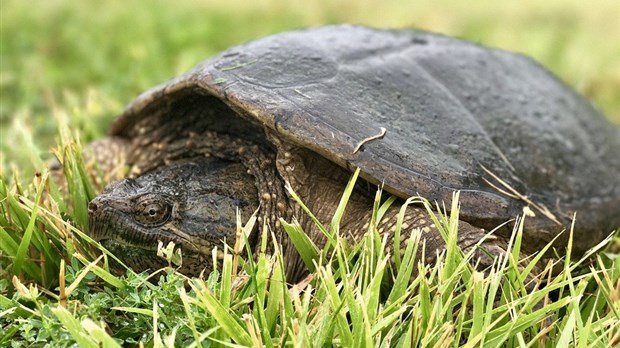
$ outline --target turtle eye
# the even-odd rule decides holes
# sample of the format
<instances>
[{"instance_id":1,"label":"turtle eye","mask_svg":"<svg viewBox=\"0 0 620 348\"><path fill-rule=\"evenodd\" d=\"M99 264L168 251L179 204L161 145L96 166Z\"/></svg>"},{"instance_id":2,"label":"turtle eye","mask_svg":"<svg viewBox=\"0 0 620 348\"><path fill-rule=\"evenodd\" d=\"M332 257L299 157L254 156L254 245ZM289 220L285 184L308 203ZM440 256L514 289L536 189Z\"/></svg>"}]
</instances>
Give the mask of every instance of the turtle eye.
<instances>
[{"instance_id":1,"label":"turtle eye","mask_svg":"<svg viewBox=\"0 0 620 348\"><path fill-rule=\"evenodd\" d=\"M138 201L136 204L136 208L134 212L134 217L136 221L146 226L156 226L164 224L170 218L171 212L171 205L165 200L159 197L147 196Z\"/></svg>"}]
</instances>

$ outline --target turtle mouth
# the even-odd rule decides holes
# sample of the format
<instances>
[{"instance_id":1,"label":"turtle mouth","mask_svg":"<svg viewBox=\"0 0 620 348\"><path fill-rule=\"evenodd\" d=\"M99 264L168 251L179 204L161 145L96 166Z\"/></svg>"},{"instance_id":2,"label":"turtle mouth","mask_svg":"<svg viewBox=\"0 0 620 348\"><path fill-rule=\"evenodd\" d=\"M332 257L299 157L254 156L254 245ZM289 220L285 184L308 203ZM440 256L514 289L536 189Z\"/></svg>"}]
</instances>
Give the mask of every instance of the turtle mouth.
<instances>
[{"instance_id":1,"label":"turtle mouth","mask_svg":"<svg viewBox=\"0 0 620 348\"><path fill-rule=\"evenodd\" d=\"M111 199L102 195L94 199L88 204L89 220L89 233L92 238L99 242L104 242L109 243L114 242L120 245L125 245L144 250L157 250L158 241L161 241L166 244L172 241L180 245L186 245L190 250L192 243L190 241L178 236L174 233L167 231L165 225L145 226L135 221L132 215L127 203L121 200Z\"/></svg>"},{"instance_id":2,"label":"turtle mouth","mask_svg":"<svg viewBox=\"0 0 620 348\"><path fill-rule=\"evenodd\" d=\"M132 219L121 211L109 206L99 206L92 201L89 205L89 233L92 238L97 241L103 243L115 242L121 244L130 245L144 249L155 249L146 246L157 242L149 237L147 231L141 231L140 227L133 223Z\"/></svg>"},{"instance_id":3,"label":"turtle mouth","mask_svg":"<svg viewBox=\"0 0 620 348\"><path fill-rule=\"evenodd\" d=\"M163 257L158 255L156 246L153 248L148 248L142 245L137 246L131 245L111 239L105 239L99 243L107 250L116 256L123 264L114 259L109 260L110 267L113 272L122 275L126 271L127 267L137 272L153 271L171 266L176 266L181 273L191 276L198 276L203 272L209 273L214 269L213 264L213 259L205 255L186 251L182 249L182 261L180 265L172 265Z\"/></svg>"},{"instance_id":4,"label":"turtle mouth","mask_svg":"<svg viewBox=\"0 0 620 348\"><path fill-rule=\"evenodd\" d=\"M146 252L156 252L158 249L158 242L152 243L142 243L144 244L132 243L124 239L116 238L105 238L98 241L103 247L112 252L116 254L113 250L125 249L129 249L138 250Z\"/></svg>"},{"instance_id":5,"label":"turtle mouth","mask_svg":"<svg viewBox=\"0 0 620 348\"><path fill-rule=\"evenodd\" d=\"M109 262L111 270L118 275L123 275L129 268L137 272L153 271L171 266L177 268L179 272L191 276L198 276L203 272L207 273L213 270L213 260L211 253L207 253L189 241L178 238L176 234L162 229L162 227L154 228L147 228L135 223L132 217L116 207L109 206L100 206L95 209L89 209L89 228L91 237L119 260L110 257ZM162 256L158 255L159 244L165 247L171 242L175 242L175 248L180 248L182 257L180 266L172 264Z\"/></svg>"},{"instance_id":6,"label":"turtle mouth","mask_svg":"<svg viewBox=\"0 0 620 348\"><path fill-rule=\"evenodd\" d=\"M148 229L133 223L132 218L115 211L110 211L98 216L90 216L89 221L90 233L91 237L109 250L116 249L120 246L150 252L156 252L162 243L164 248L171 242L182 249L184 253L192 253L209 255L211 251L202 246L191 241L190 237L175 229L166 229L164 225L163 228Z\"/></svg>"},{"instance_id":7,"label":"turtle mouth","mask_svg":"<svg viewBox=\"0 0 620 348\"><path fill-rule=\"evenodd\" d=\"M212 260L214 245L200 239L194 238L170 225L166 225L155 228L147 228L135 223L132 217L115 207L100 207L96 210L89 209L89 235L106 249L128 264L136 264L135 269L143 269L140 262L133 259L149 258L151 263L163 267L167 265L166 261L161 257L157 256L157 252L160 246L167 247L171 242L175 244L175 248L180 248L184 259L189 258L193 260L206 258ZM218 260L223 258L223 251L224 243L222 242L215 255Z\"/></svg>"},{"instance_id":8,"label":"turtle mouth","mask_svg":"<svg viewBox=\"0 0 620 348\"><path fill-rule=\"evenodd\" d=\"M140 247L136 247L110 239L105 239L99 243L107 250L117 257L123 264L119 263L116 259L112 258L109 259L109 263L111 270L118 274L123 274L126 270L126 266L137 272L159 269L167 266L167 263L165 259L157 256L157 253L153 250L147 250Z\"/></svg>"}]
</instances>

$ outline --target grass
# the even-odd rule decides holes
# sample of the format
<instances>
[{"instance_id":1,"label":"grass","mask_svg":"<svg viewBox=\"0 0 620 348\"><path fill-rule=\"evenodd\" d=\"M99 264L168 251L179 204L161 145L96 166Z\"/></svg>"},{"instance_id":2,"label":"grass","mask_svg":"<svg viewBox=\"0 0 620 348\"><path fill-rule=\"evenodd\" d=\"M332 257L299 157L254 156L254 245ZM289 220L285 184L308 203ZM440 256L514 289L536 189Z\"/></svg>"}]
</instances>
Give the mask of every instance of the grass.
<instances>
[{"instance_id":1,"label":"grass","mask_svg":"<svg viewBox=\"0 0 620 348\"><path fill-rule=\"evenodd\" d=\"M405 3L394 1L243 2L236 0L210 4L188 0L173 3L130 1L89 2L37 1L33 4L2 0L0 28L0 309L0 346L198 346L209 345L322 346L331 344L345 346L611 346L620 343L620 262L613 250L618 243L586 260L560 261L561 274L550 276L546 287L528 293L524 285L526 270L517 266L520 244L518 229L510 252L490 272L477 273L454 243L456 216L437 215L437 225L442 227L449 249L435 266L416 265L411 261L417 245L412 239L396 270L386 261L385 244L372 229L359 245L349 245L338 237L338 215L324 230L333 237L325 250L317 250L294 223L284 225L301 250L305 260L315 271L312 278L292 287L285 286L280 260L259 255L255 262L243 262L230 251L221 270L202 279L187 279L170 268L149 274L112 275L107 268L108 254L98 260L98 248L83 232L86 227L86 203L105 185L79 157L81 145L102 135L110 121L135 94L188 69L203 58L242 41L293 28L345 21L383 26L417 26L531 54L596 103L614 123L620 123L619 3L611 0L591 4L576 1L460 2ZM69 197L63 197L44 167L53 146L65 164ZM376 203L375 212L379 217L386 207ZM419 275L410 280L414 268ZM263 243L270 243L267 233Z\"/></svg>"},{"instance_id":2,"label":"grass","mask_svg":"<svg viewBox=\"0 0 620 348\"><path fill-rule=\"evenodd\" d=\"M480 273L471 266L469 254L463 254L456 244L458 215L433 214L433 221L440 227L448 247L436 265L416 264L414 258L419 242L419 235L409 240L402 258L391 268L385 240L380 238L375 224L359 245L350 245L340 237L337 227L355 179L354 175L330 226L321 227L331 238L326 248L320 251L294 223L286 225L286 229L314 271L311 277L291 287L285 283L282 259L261 254L255 259L239 260L238 254L227 249L222 268L202 278L189 279L175 272L173 266L151 273L137 274L130 270L122 278L110 273L107 267L108 252L96 258L92 250L101 248L76 227L84 224L75 208L87 202L92 194L91 183L79 159L80 149L72 138L63 138L65 173L68 179L71 204L63 205L54 183L45 170L29 187L2 185L1 241L3 276L0 280L0 345L17 347L27 345L78 346L201 346L205 344L255 346L314 346L335 345L348 347L393 346L578 346L611 346L618 341L620 260L600 253L583 273L583 261L565 262L561 273L550 278L544 288L528 292L525 284L531 265L518 265L522 223L516 228L510 251L488 272ZM381 204L381 192L377 192L374 221L379 221L392 199ZM434 211L422 198L412 198L407 204L421 204ZM262 251L270 240L266 230L263 236Z\"/></svg>"}]
</instances>

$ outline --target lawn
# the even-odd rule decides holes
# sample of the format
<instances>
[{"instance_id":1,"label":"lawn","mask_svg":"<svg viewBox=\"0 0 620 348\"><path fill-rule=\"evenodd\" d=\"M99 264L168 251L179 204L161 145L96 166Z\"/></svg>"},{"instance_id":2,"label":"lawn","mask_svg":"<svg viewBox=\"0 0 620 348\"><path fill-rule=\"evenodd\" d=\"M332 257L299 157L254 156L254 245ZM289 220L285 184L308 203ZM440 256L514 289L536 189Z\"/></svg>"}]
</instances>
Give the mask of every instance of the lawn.
<instances>
[{"instance_id":1,"label":"lawn","mask_svg":"<svg viewBox=\"0 0 620 348\"><path fill-rule=\"evenodd\" d=\"M198 62L226 48L251 39L296 28L346 22L385 27L415 27L460 37L491 46L522 52L535 58L595 104L615 124L620 124L620 2L613 0L590 2L572 0L530 1L328 1L164 1L0 1L0 346L211 346L243 345L348 346L554 346L605 347L620 343L620 263L617 236L588 260L560 261L561 274L550 277L546 287L528 293L524 288L525 271L516 266L521 235L516 232L512 253L489 272L477 273L457 247L449 243L443 261L433 266L416 266L405 256L398 270L391 270L386 262L383 242L371 233L357 248L338 241L320 253L308 247L309 253L334 262L319 262L313 279L290 288L283 284L279 260L261 256L239 268L236 255L227 254L222 270L200 279L187 279L168 268L152 274L112 275L84 231L86 203L104 186L80 160L80 146L103 135L112 119L139 93L191 68ZM55 151L64 156L69 195L63 195L50 177L45 165ZM455 237L455 218L438 215L437 220L449 242ZM393 285L387 288L380 283L383 277L393 271ZM410 282L408 275L415 266L420 275ZM411 241L407 255L412 255L417 244ZM291 233L300 233L291 225Z\"/></svg>"}]
</instances>

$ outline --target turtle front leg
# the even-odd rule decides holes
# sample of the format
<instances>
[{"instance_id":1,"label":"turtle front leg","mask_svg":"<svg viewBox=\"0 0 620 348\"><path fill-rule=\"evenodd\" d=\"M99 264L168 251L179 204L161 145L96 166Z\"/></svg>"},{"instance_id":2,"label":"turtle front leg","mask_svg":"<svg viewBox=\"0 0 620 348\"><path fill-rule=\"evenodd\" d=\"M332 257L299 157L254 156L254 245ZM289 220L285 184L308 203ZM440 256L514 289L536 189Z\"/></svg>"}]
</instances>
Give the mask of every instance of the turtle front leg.
<instances>
[{"instance_id":1,"label":"turtle front leg","mask_svg":"<svg viewBox=\"0 0 620 348\"><path fill-rule=\"evenodd\" d=\"M421 233L420 242L415 262L423 262L427 265L437 264L439 255L445 254L447 250L446 241L432 219L426 208L410 205L407 209L401 226L400 249L400 257L404 256L407 244L414 233ZM469 261L479 272L488 272L495 264L499 257L505 256L509 251L509 239L502 235L490 234L484 229L476 227L462 220L458 224L456 244L465 255L471 255ZM386 234L388 238L387 251L395 253L394 240L396 226L401 205L396 204L389 208L377 225L377 230L382 236ZM355 240L368 231L371 217L369 212L361 220L349 220L345 226L341 226L341 230L347 231L349 238ZM539 262L525 278L524 285L528 292L534 291L540 283L538 277L543 271ZM414 266L412 278L417 276L418 268ZM518 264L519 272L523 272L525 265ZM525 255L531 255L530 251L525 250ZM360 206L353 209L365 209ZM370 212L370 207L364 208ZM495 301L499 303L499 298Z\"/></svg>"},{"instance_id":2,"label":"turtle front leg","mask_svg":"<svg viewBox=\"0 0 620 348\"><path fill-rule=\"evenodd\" d=\"M414 233L421 233L420 246L417 257L418 262L422 261L426 264L431 265L437 262L437 257L446 251L446 241L426 209L418 206L408 206L402 223L399 249L402 257L406 249L407 243ZM458 221L457 245L466 254L473 252L471 262L480 270L488 269L500 255L504 255L508 249L508 241L501 236L491 235L485 230L474 226L464 221ZM351 240L359 240L364 234L368 232L372 214L370 206L359 206L355 201L351 211L355 215L363 215L362 218L345 219L341 230L345 232ZM381 236L387 235L388 241L387 247L389 252L395 252L394 240L400 205L396 204L387 210L385 214L376 226L378 231ZM424 244L424 251L420 248ZM367 213L361 213L365 209ZM415 273L418 268L414 268ZM357 209L358 213L354 213Z\"/></svg>"},{"instance_id":3,"label":"turtle front leg","mask_svg":"<svg viewBox=\"0 0 620 348\"><path fill-rule=\"evenodd\" d=\"M350 173L322 157L309 150L277 142L279 149L276 164L280 175L288 182L306 205L323 224L328 224L331 220L339 202ZM407 210L401 229L400 251L404 252L408 241L414 231L420 231L425 250L418 249L418 260L430 264L437 262L437 255L446 251L446 243L425 207L410 205ZM480 270L488 269L500 255L504 255L508 249L508 239L498 235L488 235L486 230L474 226L464 221L459 221L457 243L465 254L473 250L472 263ZM341 234L353 242L357 242L368 232L371 221L373 200L370 185L364 194L362 187L354 191L349 200L340 227ZM388 251L394 252L393 239L398 215L400 211L400 205L396 204L389 209L378 223L377 228L379 233L388 236ZM315 225L298 206L292 204L293 212L306 232L318 247L323 247L326 241L325 237ZM299 261L294 269L298 271L304 267Z\"/></svg>"}]
</instances>

